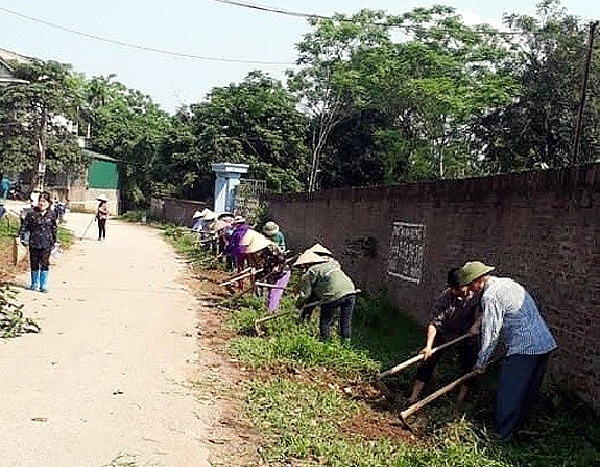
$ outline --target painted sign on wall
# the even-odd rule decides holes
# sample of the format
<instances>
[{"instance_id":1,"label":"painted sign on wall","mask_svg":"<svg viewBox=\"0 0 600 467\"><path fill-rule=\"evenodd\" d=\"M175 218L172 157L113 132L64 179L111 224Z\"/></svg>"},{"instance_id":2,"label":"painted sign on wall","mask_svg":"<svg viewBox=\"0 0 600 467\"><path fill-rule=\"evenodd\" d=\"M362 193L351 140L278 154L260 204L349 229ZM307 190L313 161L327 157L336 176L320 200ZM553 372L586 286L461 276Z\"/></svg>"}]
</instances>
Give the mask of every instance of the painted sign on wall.
<instances>
[{"instance_id":1,"label":"painted sign on wall","mask_svg":"<svg viewBox=\"0 0 600 467\"><path fill-rule=\"evenodd\" d=\"M422 276L424 253L425 225L412 223L400 222L393 222L392 227L390 241L388 261L388 274L416 284L420 283Z\"/></svg>"}]
</instances>

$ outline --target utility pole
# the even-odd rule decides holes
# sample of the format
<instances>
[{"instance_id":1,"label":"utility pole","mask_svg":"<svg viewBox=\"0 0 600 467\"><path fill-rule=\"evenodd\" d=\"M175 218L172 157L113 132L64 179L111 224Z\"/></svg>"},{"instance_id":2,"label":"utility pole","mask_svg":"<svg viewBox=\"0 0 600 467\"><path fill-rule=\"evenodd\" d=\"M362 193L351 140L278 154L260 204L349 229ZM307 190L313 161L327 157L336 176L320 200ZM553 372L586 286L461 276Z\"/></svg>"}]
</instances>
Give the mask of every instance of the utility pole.
<instances>
[{"instance_id":1,"label":"utility pole","mask_svg":"<svg viewBox=\"0 0 600 467\"><path fill-rule=\"evenodd\" d=\"M37 188L41 193L44 189L44 187L46 168L46 153L47 131L47 115L48 115L46 106L44 105L42 112L42 120L37 142L38 156Z\"/></svg>"},{"instance_id":2,"label":"utility pole","mask_svg":"<svg viewBox=\"0 0 600 467\"><path fill-rule=\"evenodd\" d=\"M580 100L578 108L578 112L576 122L575 134L573 148L573 164L577 163L580 139L581 135L583 114L585 102L587 83L592 55L595 31L600 21L595 21L590 23L590 27L589 36L586 54L586 58L584 64L580 89Z\"/></svg>"}]
</instances>

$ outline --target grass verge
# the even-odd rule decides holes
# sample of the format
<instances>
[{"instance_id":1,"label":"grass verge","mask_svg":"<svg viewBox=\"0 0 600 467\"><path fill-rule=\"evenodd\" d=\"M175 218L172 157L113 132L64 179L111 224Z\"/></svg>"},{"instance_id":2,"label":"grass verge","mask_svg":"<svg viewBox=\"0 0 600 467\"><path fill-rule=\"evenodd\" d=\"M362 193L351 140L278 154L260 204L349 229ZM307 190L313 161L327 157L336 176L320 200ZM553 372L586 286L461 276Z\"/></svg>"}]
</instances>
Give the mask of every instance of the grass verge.
<instances>
[{"instance_id":1,"label":"grass verge","mask_svg":"<svg viewBox=\"0 0 600 467\"><path fill-rule=\"evenodd\" d=\"M316 317L307 324L298 324L293 311L293 301L285 296L281 310L290 312L286 315L264 323L262 337L257 336L254 328L255 320L266 315L264 298L248 295L241 298L224 300L221 305L231 310L224 331L235 336L229 342L228 351L246 369L245 404L264 441L260 451L267 466L302 466L311 465L371 467L424 467L451 466L480 467L547 466L584 467L598 465L600 430L598 419L577 402L565 400L551 384L544 385L541 397L515 442L505 445L497 444L489 434L496 374L491 371L475 382L469 401L463 406L457 406L452 395L439 398L409 420L417 436L403 429L398 422L398 410L405 408L415 368L389 379L388 384L399 395L396 401L385 400L374 385L375 374L413 355L423 345L424 329L390 306L383 293L372 297L359 297L353 321L353 341L351 345L343 345L335 339L325 343L318 340ZM459 376L457 364L448 356L441 360L432 390ZM170 234L181 251L200 255L183 235Z\"/></svg>"}]
</instances>

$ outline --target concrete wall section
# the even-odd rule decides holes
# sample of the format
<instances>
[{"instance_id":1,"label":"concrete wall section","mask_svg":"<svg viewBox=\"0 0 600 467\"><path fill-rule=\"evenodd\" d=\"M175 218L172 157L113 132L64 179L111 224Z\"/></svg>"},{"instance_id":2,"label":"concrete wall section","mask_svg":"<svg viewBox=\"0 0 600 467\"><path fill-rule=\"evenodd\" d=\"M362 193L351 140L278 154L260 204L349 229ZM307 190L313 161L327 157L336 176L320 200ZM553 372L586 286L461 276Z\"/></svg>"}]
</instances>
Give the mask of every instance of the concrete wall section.
<instances>
[{"instance_id":1,"label":"concrete wall section","mask_svg":"<svg viewBox=\"0 0 600 467\"><path fill-rule=\"evenodd\" d=\"M150 217L155 220L171 222L179 225L192 227L192 217L196 210L201 211L206 208L212 209L212 202L202 202L186 200L170 199L172 198L156 199L151 199L150 213Z\"/></svg>"}]
</instances>

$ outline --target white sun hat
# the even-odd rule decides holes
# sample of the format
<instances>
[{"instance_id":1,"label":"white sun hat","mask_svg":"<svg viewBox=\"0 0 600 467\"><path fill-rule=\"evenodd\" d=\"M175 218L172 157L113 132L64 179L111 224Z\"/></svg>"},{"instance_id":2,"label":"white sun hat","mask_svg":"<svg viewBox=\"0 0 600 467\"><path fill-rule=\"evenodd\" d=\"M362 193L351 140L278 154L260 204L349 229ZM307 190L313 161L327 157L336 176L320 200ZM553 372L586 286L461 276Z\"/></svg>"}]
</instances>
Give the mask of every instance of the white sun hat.
<instances>
[{"instance_id":1,"label":"white sun hat","mask_svg":"<svg viewBox=\"0 0 600 467\"><path fill-rule=\"evenodd\" d=\"M300 255L293 265L293 266L297 266L313 264L323 263L328 261L327 258L318 255L312 251L308 250Z\"/></svg>"}]
</instances>

